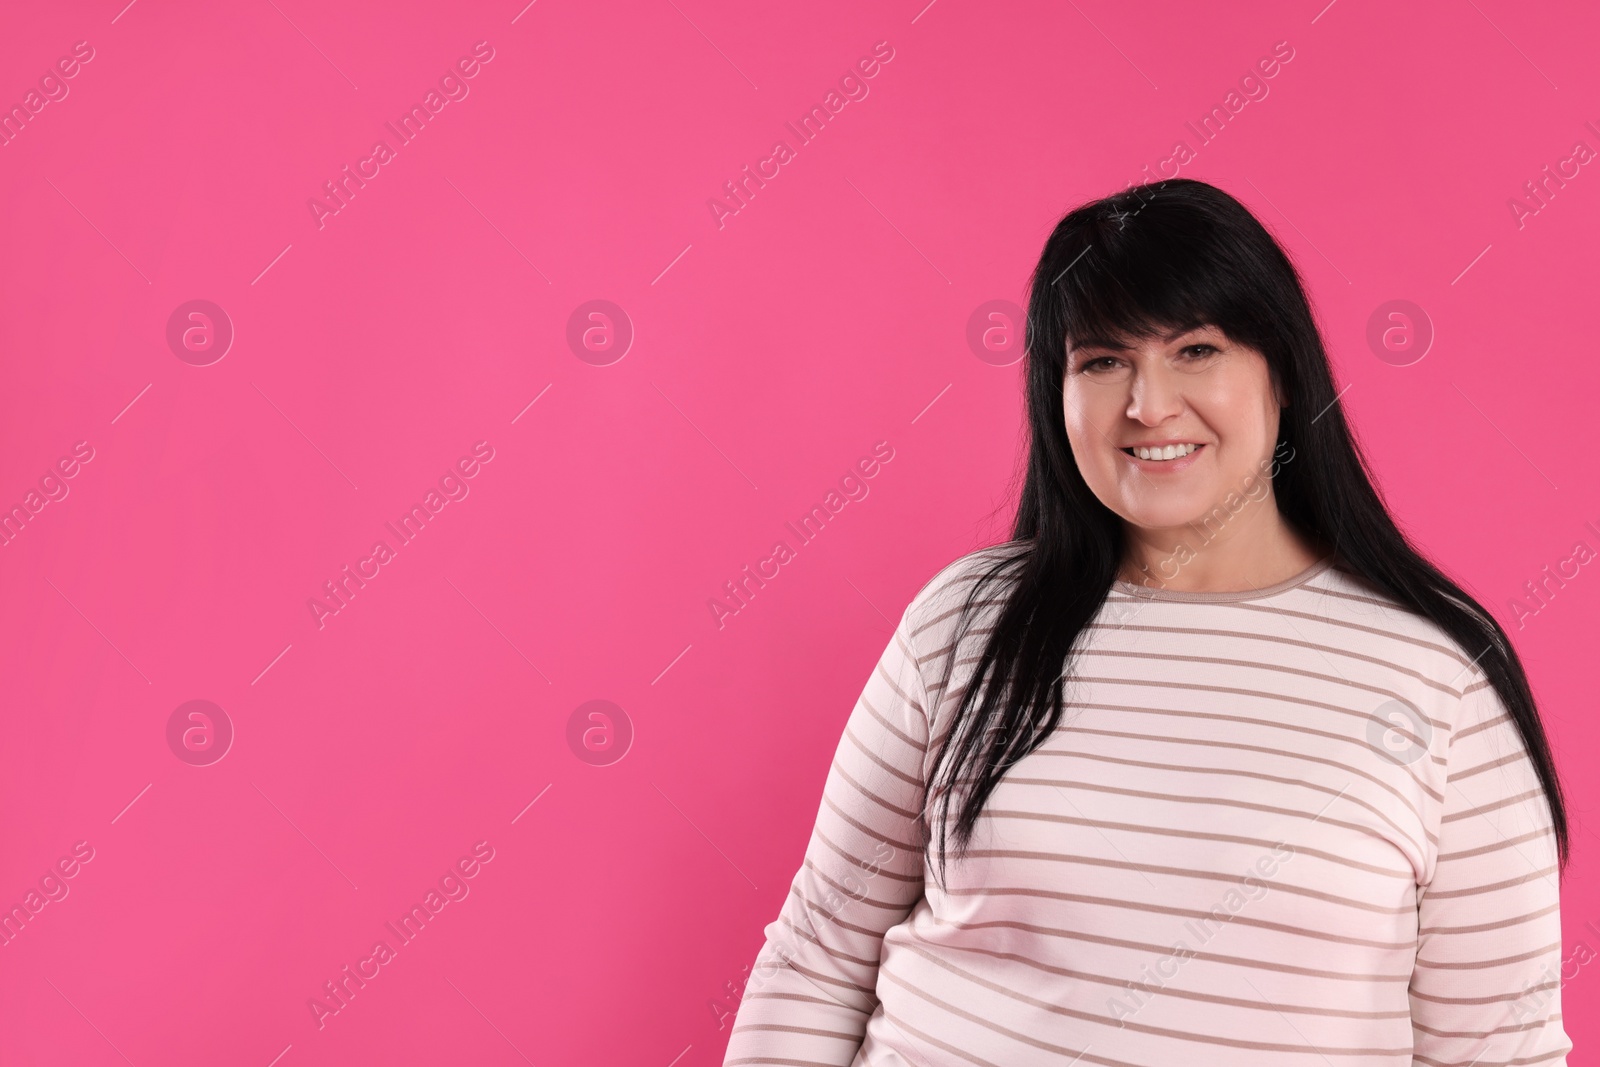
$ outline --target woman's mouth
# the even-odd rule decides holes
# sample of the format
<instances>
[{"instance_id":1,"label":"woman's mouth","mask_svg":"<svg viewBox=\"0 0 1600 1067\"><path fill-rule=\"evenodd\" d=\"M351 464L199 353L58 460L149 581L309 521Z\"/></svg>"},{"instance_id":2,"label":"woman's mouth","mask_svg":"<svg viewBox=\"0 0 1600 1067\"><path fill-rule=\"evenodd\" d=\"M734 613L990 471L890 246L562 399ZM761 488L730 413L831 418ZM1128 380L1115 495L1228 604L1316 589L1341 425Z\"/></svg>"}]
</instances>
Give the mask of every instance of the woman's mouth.
<instances>
[{"instance_id":1,"label":"woman's mouth","mask_svg":"<svg viewBox=\"0 0 1600 1067\"><path fill-rule=\"evenodd\" d=\"M1195 463L1206 446L1201 444L1182 446L1171 446L1161 449L1144 449L1147 455L1154 458L1139 458L1134 449L1126 448L1118 450L1141 471L1175 472L1185 469Z\"/></svg>"}]
</instances>

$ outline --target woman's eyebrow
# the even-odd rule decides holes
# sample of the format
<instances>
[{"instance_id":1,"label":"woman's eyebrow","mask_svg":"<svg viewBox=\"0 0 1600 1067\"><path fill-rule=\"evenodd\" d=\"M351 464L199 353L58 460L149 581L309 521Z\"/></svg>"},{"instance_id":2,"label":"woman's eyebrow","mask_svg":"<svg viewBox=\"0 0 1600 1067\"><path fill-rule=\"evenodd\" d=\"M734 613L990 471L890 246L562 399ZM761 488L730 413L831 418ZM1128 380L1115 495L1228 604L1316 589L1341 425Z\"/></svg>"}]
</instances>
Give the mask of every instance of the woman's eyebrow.
<instances>
[{"instance_id":1,"label":"woman's eyebrow","mask_svg":"<svg viewBox=\"0 0 1600 1067\"><path fill-rule=\"evenodd\" d=\"M1090 349L1101 349L1117 351L1128 351L1134 346L1126 341L1097 337L1086 337L1072 348L1073 352ZM1210 327L1210 323L1198 322L1182 326L1162 338L1163 343L1170 343L1191 332Z\"/></svg>"},{"instance_id":2,"label":"woman's eyebrow","mask_svg":"<svg viewBox=\"0 0 1600 1067\"><path fill-rule=\"evenodd\" d=\"M1101 349L1122 351L1132 348L1130 344L1116 340L1093 337L1084 339L1073 347L1072 351L1077 352L1089 349Z\"/></svg>"}]
</instances>

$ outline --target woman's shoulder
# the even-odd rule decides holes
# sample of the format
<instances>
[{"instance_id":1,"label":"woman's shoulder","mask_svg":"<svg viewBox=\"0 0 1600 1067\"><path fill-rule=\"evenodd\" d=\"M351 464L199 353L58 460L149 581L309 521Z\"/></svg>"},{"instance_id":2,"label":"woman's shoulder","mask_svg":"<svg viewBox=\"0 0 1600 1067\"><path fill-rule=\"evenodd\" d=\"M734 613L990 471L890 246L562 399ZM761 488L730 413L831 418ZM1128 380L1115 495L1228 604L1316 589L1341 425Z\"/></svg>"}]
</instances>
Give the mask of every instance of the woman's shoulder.
<instances>
[{"instance_id":1,"label":"woman's shoulder","mask_svg":"<svg viewBox=\"0 0 1600 1067\"><path fill-rule=\"evenodd\" d=\"M930 635L952 629L970 600L979 605L992 606L997 603L1008 580L1015 575L1031 547L1031 541L1013 540L967 552L941 567L927 580L913 597L905 612L904 623L907 634L915 643L926 648L941 647L944 642Z\"/></svg>"},{"instance_id":2,"label":"woman's shoulder","mask_svg":"<svg viewBox=\"0 0 1600 1067\"><path fill-rule=\"evenodd\" d=\"M1384 655L1422 667L1428 676L1439 680L1459 698L1465 690L1486 678L1477 663L1490 644L1504 645L1479 603L1446 595L1468 613L1480 619L1483 639L1470 649L1428 615L1338 562L1308 583L1306 589L1322 594L1321 605L1336 621L1358 628L1370 641L1385 646Z\"/></svg>"}]
</instances>

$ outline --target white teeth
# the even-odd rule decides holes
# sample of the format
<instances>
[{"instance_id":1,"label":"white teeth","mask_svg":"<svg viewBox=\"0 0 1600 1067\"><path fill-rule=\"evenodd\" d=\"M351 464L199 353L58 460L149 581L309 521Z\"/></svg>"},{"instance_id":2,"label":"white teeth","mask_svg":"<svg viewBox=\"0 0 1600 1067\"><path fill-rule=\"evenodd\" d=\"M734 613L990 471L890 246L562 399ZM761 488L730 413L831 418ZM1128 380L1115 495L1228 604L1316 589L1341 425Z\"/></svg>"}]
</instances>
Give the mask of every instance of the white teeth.
<instances>
[{"instance_id":1,"label":"white teeth","mask_svg":"<svg viewBox=\"0 0 1600 1067\"><path fill-rule=\"evenodd\" d=\"M1135 447L1133 451L1140 459L1164 461L1183 457L1191 453L1199 446L1194 444L1186 444L1182 445L1170 445L1160 448Z\"/></svg>"}]
</instances>

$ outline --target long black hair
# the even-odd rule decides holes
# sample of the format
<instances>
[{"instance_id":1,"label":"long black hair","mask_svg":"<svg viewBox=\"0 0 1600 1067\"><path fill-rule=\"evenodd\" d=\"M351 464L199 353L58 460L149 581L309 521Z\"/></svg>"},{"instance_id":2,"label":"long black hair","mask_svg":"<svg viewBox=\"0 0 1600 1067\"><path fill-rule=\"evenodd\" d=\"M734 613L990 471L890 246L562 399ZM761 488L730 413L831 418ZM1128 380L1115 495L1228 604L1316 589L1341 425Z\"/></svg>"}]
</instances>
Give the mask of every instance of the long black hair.
<instances>
[{"instance_id":1,"label":"long black hair","mask_svg":"<svg viewBox=\"0 0 1600 1067\"><path fill-rule=\"evenodd\" d=\"M1125 558L1121 519L1094 495L1079 472L1068 442L1061 394L1069 340L1150 337L1207 323L1262 353L1289 402L1280 412L1279 450L1291 449L1295 460L1278 468L1271 481L1278 509L1292 527L1336 555L1340 566L1434 623L1476 658L1515 722L1548 800L1562 871L1569 856L1568 826L1560 782L1523 668L1504 630L1485 609L1408 544L1381 501L1336 395L1327 355L1299 274L1277 241L1243 205L1223 190L1196 180L1177 178L1131 187L1068 212L1052 230L1031 278L1025 333L1025 382L1029 433L1025 479L1011 537L1020 551L999 552L971 585L946 662L946 686L978 602L1000 609L935 760L929 795L937 795L940 874L945 868L951 798L963 795L953 833L960 853L967 850L977 818L1008 767L1045 742L1062 718L1066 657L1107 596ZM998 599L983 601L991 582L1008 587Z\"/></svg>"}]
</instances>

